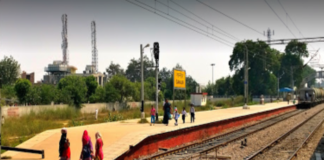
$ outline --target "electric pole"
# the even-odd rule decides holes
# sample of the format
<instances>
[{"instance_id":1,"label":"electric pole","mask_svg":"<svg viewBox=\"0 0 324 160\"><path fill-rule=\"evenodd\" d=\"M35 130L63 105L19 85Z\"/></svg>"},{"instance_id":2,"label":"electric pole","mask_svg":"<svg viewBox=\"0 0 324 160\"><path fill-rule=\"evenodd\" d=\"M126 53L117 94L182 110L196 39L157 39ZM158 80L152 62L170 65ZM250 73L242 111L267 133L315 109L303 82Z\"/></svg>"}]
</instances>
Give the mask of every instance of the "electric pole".
<instances>
[{"instance_id":1,"label":"electric pole","mask_svg":"<svg viewBox=\"0 0 324 160\"><path fill-rule=\"evenodd\" d=\"M212 96L214 94L213 90L214 86L213 87L214 81L214 72L213 68L215 64L213 63L211 64L212 68Z\"/></svg>"},{"instance_id":2,"label":"electric pole","mask_svg":"<svg viewBox=\"0 0 324 160\"><path fill-rule=\"evenodd\" d=\"M279 74L277 80L278 78L278 95L277 100L279 100L279 81L281 78L285 73L284 71L280 77Z\"/></svg>"},{"instance_id":3,"label":"electric pole","mask_svg":"<svg viewBox=\"0 0 324 160\"><path fill-rule=\"evenodd\" d=\"M0 160L1 158L1 147L2 145L1 140L2 140L1 137L2 139L1 134L2 120L2 113L1 98L1 94L2 84L2 80L0 77Z\"/></svg>"},{"instance_id":4,"label":"electric pole","mask_svg":"<svg viewBox=\"0 0 324 160\"><path fill-rule=\"evenodd\" d=\"M148 44L143 48L141 43L140 48L141 64L141 119L145 119L144 104L144 75L143 71L144 73L143 66L143 52L144 48L150 47L149 46L149 44Z\"/></svg>"},{"instance_id":5,"label":"electric pole","mask_svg":"<svg viewBox=\"0 0 324 160\"><path fill-rule=\"evenodd\" d=\"M245 100L245 104L243 108L244 109L249 109L248 105L247 107L248 99L248 49L245 43L244 45L246 49L245 56L245 67L244 82L244 88Z\"/></svg>"},{"instance_id":6,"label":"electric pole","mask_svg":"<svg viewBox=\"0 0 324 160\"><path fill-rule=\"evenodd\" d=\"M294 86L293 73L293 67L292 66L290 67L291 73L291 86L292 84L291 89L294 90Z\"/></svg>"}]
</instances>

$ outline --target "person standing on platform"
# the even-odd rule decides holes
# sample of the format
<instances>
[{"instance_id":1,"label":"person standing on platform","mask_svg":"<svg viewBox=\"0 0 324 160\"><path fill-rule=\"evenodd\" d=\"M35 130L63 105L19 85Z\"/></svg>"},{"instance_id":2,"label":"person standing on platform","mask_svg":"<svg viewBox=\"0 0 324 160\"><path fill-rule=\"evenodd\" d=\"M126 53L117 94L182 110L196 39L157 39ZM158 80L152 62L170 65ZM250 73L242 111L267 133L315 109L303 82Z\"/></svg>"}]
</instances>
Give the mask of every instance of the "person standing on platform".
<instances>
[{"instance_id":1,"label":"person standing on platform","mask_svg":"<svg viewBox=\"0 0 324 160\"><path fill-rule=\"evenodd\" d=\"M103 142L101 134L98 132L95 134L96 139L96 143L95 150L96 148L95 157L97 160L103 160L104 157L103 152L103 148L102 150L103 144Z\"/></svg>"},{"instance_id":2,"label":"person standing on platform","mask_svg":"<svg viewBox=\"0 0 324 160\"><path fill-rule=\"evenodd\" d=\"M184 124L185 122L185 118L187 113L186 112L185 108L184 106L182 113L182 118Z\"/></svg>"},{"instance_id":3,"label":"person standing on platform","mask_svg":"<svg viewBox=\"0 0 324 160\"><path fill-rule=\"evenodd\" d=\"M64 127L61 131L61 138L59 144L59 154L60 160L70 160L70 154L71 156L70 149L70 145L69 140L65 137L67 137L67 131Z\"/></svg>"},{"instance_id":4,"label":"person standing on platform","mask_svg":"<svg viewBox=\"0 0 324 160\"><path fill-rule=\"evenodd\" d=\"M92 160L93 154L93 146L89 135L88 134L87 130L85 130L83 134L82 141L82 149L80 157L80 160Z\"/></svg>"},{"instance_id":5,"label":"person standing on platform","mask_svg":"<svg viewBox=\"0 0 324 160\"><path fill-rule=\"evenodd\" d=\"M191 104L190 112L191 116L191 123L193 123L195 119L195 109L193 104Z\"/></svg>"},{"instance_id":6,"label":"person standing on platform","mask_svg":"<svg viewBox=\"0 0 324 160\"><path fill-rule=\"evenodd\" d=\"M154 127L155 119L156 111L154 107L153 106L152 104L151 109L151 125L150 123L151 127L153 125Z\"/></svg>"},{"instance_id":7,"label":"person standing on platform","mask_svg":"<svg viewBox=\"0 0 324 160\"><path fill-rule=\"evenodd\" d=\"M178 123L179 113L178 112L176 107L175 106L174 113L175 124L177 127Z\"/></svg>"},{"instance_id":8,"label":"person standing on platform","mask_svg":"<svg viewBox=\"0 0 324 160\"><path fill-rule=\"evenodd\" d=\"M289 102L291 98L291 94L289 93L288 93L286 98L289 105Z\"/></svg>"},{"instance_id":9,"label":"person standing on platform","mask_svg":"<svg viewBox=\"0 0 324 160\"><path fill-rule=\"evenodd\" d=\"M165 99L165 103L163 107L164 113L163 123L166 124L167 127L168 125L171 111L171 104L167 101L169 100Z\"/></svg>"}]
</instances>

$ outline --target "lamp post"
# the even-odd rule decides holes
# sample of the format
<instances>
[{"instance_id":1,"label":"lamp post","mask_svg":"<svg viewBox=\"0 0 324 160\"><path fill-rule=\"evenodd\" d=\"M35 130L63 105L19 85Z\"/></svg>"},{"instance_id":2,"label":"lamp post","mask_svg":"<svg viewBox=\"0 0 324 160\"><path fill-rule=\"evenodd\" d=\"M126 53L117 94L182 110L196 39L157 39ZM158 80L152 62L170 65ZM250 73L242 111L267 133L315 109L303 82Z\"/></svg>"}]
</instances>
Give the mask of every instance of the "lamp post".
<instances>
[{"instance_id":1,"label":"lamp post","mask_svg":"<svg viewBox=\"0 0 324 160\"><path fill-rule=\"evenodd\" d=\"M1 100L1 96L2 82L2 78L0 78L0 159L1 157L1 145L2 147L1 140L2 140L1 137L1 133L2 119L2 111Z\"/></svg>"},{"instance_id":2,"label":"lamp post","mask_svg":"<svg viewBox=\"0 0 324 160\"><path fill-rule=\"evenodd\" d=\"M245 67L244 82L244 91L245 99L245 103L243 107L243 109L249 109L248 105L247 107L248 93L248 49L246 45L244 43L245 49L246 47L245 58L245 64L244 68Z\"/></svg>"},{"instance_id":3,"label":"lamp post","mask_svg":"<svg viewBox=\"0 0 324 160\"><path fill-rule=\"evenodd\" d=\"M279 100L279 81L285 73L284 72L279 76L278 76L277 80L278 78L278 96L277 100Z\"/></svg>"},{"instance_id":4,"label":"lamp post","mask_svg":"<svg viewBox=\"0 0 324 160\"><path fill-rule=\"evenodd\" d=\"M149 45L148 43L145 47L142 47L142 43L140 46L141 65L141 118L143 119L145 118L144 107L144 75L143 71L144 73L143 68L143 57L144 49L150 46Z\"/></svg>"},{"instance_id":5,"label":"lamp post","mask_svg":"<svg viewBox=\"0 0 324 160\"><path fill-rule=\"evenodd\" d=\"M214 72L213 68L215 64L213 63L211 64L212 68L212 96L214 94L213 91L214 77Z\"/></svg>"}]
</instances>

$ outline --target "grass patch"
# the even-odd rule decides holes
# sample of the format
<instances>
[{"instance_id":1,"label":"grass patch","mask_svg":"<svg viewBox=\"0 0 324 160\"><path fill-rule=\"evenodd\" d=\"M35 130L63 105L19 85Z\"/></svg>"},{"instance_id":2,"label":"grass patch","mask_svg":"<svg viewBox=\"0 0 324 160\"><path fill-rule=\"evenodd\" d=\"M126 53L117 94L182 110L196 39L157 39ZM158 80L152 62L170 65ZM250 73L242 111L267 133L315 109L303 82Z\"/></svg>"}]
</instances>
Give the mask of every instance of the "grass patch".
<instances>
[{"instance_id":1,"label":"grass patch","mask_svg":"<svg viewBox=\"0 0 324 160\"><path fill-rule=\"evenodd\" d=\"M147 119L145 118L143 119L141 119L137 122L140 123L149 123Z\"/></svg>"},{"instance_id":2,"label":"grass patch","mask_svg":"<svg viewBox=\"0 0 324 160\"><path fill-rule=\"evenodd\" d=\"M111 111L104 109L99 110L98 117L99 118L95 119L95 113L81 113L80 110L76 109L73 107L65 107L63 108L50 109L46 108L42 109L37 113L31 110L30 114L15 118L7 118L2 128L2 144L5 146L15 147L25 141L39 133L40 133L46 130L65 127L81 126L91 124L111 122L119 121L124 124L126 119L137 119L141 118L140 108L130 108L119 111ZM203 111L213 110L215 105L223 108L227 108L237 106L242 106L244 100L243 96L237 96L233 101L229 100L213 102L208 101L206 106L195 107L196 112ZM182 101L180 102L176 102L172 107L172 111L174 111L174 107L176 106L180 114L184 107L188 114L190 110L189 101L190 103L189 99L186 104ZM162 117L164 113L162 105L163 105L162 101L159 105L158 114L159 112L159 121L155 122L158 124L161 124L163 119ZM150 117L151 105L147 104L144 106L144 110L146 117ZM146 118L144 121L142 120L138 123L150 123ZM248 105L257 104L256 102L252 102Z\"/></svg>"}]
</instances>

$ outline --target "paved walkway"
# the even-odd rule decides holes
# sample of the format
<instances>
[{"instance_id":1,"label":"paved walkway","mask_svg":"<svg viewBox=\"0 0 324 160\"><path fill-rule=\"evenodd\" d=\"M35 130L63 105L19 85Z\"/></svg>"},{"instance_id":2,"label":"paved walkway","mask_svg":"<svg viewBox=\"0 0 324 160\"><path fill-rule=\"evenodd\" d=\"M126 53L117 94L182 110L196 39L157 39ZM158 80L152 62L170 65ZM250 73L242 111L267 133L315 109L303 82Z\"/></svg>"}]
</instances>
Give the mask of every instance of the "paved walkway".
<instances>
[{"instance_id":1,"label":"paved walkway","mask_svg":"<svg viewBox=\"0 0 324 160\"><path fill-rule=\"evenodd\" d=\"M148 124L138 124L139 119L128 120L120 122L105 123L68 128L68 132L67 137L69 138L71 145L71 159L75 160L79 158L81 150L81 138L84 130L87 130L91 138L93 143L95 143L95 132L99 131L103 137L104 146L103 147L105 160L114 159L129 149L129 145L135 145L148 136L156 134L175 130L191 126L198 125L214 121L250 114L287 106L287 102L281 102L279 103L272 103L264 105L258 105L250 106L250 109L246 110L240 107L199 112L196 113L196 119L195 123L190 123L190 116L185 119L188 123L182 124L180 122L178 126L174 126L174 120L171 120L168 127L162 124L156 124L155 126L151 126ZM28 148L41 150L45 150L45 160L58 160L58 152L60 136L60 129L51 130L45 131L39 134L16 147L24 148ZM31 160L41 159L41 155L8 151L1 155L4 156L10 156L14 159Z\"/></svg>"}]
</instances>

